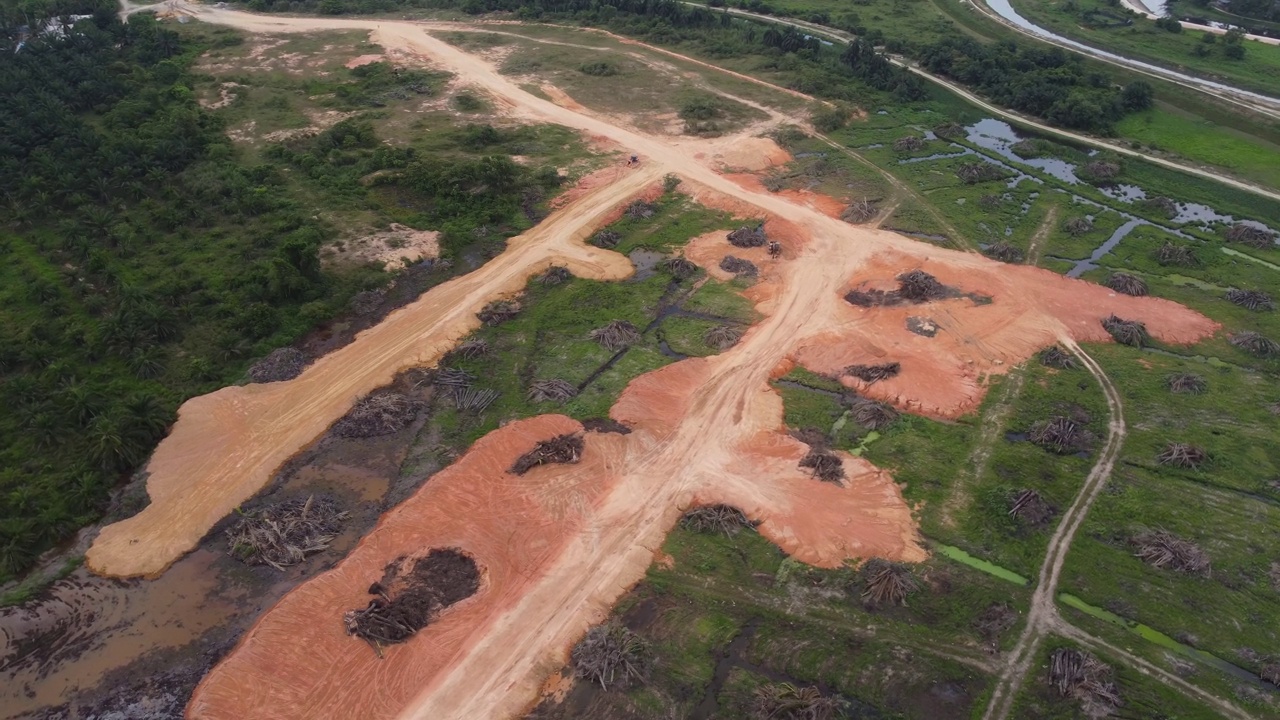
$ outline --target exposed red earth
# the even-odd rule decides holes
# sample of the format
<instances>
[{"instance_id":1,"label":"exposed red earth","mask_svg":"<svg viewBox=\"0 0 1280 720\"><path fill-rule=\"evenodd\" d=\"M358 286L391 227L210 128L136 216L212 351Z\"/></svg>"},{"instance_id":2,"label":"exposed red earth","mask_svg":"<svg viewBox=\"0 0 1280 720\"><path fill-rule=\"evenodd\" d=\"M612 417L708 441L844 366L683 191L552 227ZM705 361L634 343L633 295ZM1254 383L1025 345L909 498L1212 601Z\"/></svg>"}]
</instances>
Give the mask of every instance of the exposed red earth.
<instances>
[{"instance_id":1,"label":"exposed red earth","mask_svg":"<svg viewBox=\"0 0 1280 720\"><path fill-rule=\"evenodd\" d=\"M737 137L697 140L644 135L596 116L565 97L553 103L530 95L477 58L433 38L413 23L261 17L226 10L200 9L202 19L271 33L365 26L385 48L415 53L471 82L533 120L560 123L642 155L641 169L603 174L484 268L440 286L287 382L225 389L190 401L149 465L152 506L136 517L106 528L87 557L92 568L111 575L155 575L193 546L214 523L262 487L276 468L341 416L355 399L408 367L431 364L478 323L473 314L488 300L512 293L554 261L587 278L620 279L631 271L625 257L582 244L587 235L670 171L699 202L745 217L767 219L765 230L784 247L780 258L729 246L721 232L694 239L684 253L715 276L726 253L752 261L760 278L744 292L763 317L734 348L712 358L686 360L635 379L610 414L633 429L629 435L588 433L581 463L538 467L521 477L506 470L538 441L581 428L574 420L554 414L513 422L478 441L462 458L389 513L337 567L300 586L265 615L197 689L187 710L190 718L497 718L518 716L567 657L568 648L641 577L667 533L691 504L729 502L761 522L760 532L798 560L827 567L870 556L916 561L924 559L909 509L891 478L862 459L841 454L847 479L841 485L819 482L797 465L807 448L784 433L781 398L768 383L795 363L831 375L854 363L900 361L900 376L858 390L912 412L947 419L973 411L985 392L985 380L1059 340L1107 340L1099 321L1111 313L1145 322L1153 337L1171 343L1192 342L1218 329L1211 320L1167 300L1130 297L1041 269L1004 265L978 255L948 250L833 218L839 203L810 194L773 195L731 169L762 170L786 155L767 141ZM376 651L344 631L342 614L368 603L368 589L390 561L449 546L473 557L482 571L481 589L404 643ZM892 289L898 274L923 268L961 296L923 304L862 308L844 301L850 288ZM908 317L926 320L936 333L928 338L907 329Z\"/></svg>"}]
</instances>

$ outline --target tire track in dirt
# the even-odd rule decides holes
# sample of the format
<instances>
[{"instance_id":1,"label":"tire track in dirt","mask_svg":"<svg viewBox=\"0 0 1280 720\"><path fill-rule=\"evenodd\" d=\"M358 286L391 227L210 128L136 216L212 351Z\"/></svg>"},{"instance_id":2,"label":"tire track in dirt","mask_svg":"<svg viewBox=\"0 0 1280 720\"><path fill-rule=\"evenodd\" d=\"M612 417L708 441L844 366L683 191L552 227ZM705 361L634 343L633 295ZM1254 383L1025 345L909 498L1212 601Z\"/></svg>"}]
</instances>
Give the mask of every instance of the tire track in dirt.
<instances>
[{"instance_id":1,"label":"tire track in dirt","mask_svg":"<svg viewBox=\"0 0 1280 720\"><path fill-rule=\"evenodd\" d=\"M1062 568L1074 537L1093 503L1104 488L1119 455L1127 432L1120 395L1102 368L1069 337L1063 337L1060 342L1076 356L1102 387L1109 409L1108 436L1097 462L1090 471L1081 489L1051 537L1032 598L1026 626L1015 647L1011 650L1005 667L998 680L983 718L987 720L1005 720L1045 637L1052 629L1058 617L1056 606L1056 591Z\"/></svg>"}]
</instances>

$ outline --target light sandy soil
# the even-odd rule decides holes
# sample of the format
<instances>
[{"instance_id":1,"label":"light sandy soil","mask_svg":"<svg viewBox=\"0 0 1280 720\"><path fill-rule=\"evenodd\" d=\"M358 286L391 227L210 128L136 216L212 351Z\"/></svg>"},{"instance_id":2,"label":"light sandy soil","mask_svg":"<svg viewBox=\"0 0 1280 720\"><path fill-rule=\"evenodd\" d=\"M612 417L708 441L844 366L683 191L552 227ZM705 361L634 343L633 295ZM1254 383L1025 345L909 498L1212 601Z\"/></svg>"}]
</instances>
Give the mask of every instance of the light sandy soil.
<instances>
[{"instance_id":1,"label":"light sandy soil","mask_svg":"<svg viewBox=\"0 0 1280 720\"><path fill-rule=\"evenodd\" d=\"M200 100L201 106L211 110L219 109L230 105L237 97L237 93L233 92L234 88L243 87L245 86L235 82L222 82L219 87L219 99L215 101Z\"/></svg>"},{"instance_id":2,"label":"light sandy soil","mask_svg":"<svg viewBox=\"0 0 1280 720\"><path fill-rule=\"evenodd\" d=\"M367 54L355 57L349 60L345 63L345 67L350 69L377 62L384 60L384 56L380 54Z\"/></svg>"},{"instance_id":3,"label":"light sandy soil","mask_svg":"<svg viewBox=\"0 0 1280 720\"><path fill-rule=\"evenodd\" d=\"M371 262L380 264L388 271L426 259L436 258L439 254L438 240L440 233L436 231L421 231L393 222L387 231L345 241L343 245L345 250L327 256L325 261L351 263Z\"/></svg>"},{"instance_id":4,"label":"light sandy soil","mask_svg":"<svg viewBox=\"0 0 1280 720\"><path fill-rule=\"evenodd\" d=\"M541 468L517 479L503 471L535 441L579 427L566 417L545 416L512 423L478 442L464 458L387 516L340 565L288 595L208 677L194 695L188 716L204 718L382 717L497 718L519 715L587 626L603 618L620 594L642 577L663 537L691 502L730 502L763 521L760 531L801 561L832 567L849 557L923 558L908 510L891 478L858 458L842 456L849 479L844 487L815 482L796 466L805 449L782 433L782 404L767 382L797 362L824 372L872 358L889 357L904 363L900 382L877 384L868 392L914 411L944 417L965 413L981 399L984 375L1000 372L1058 338L1105 339L1097 320L1111 312L1146 321L1153 335L1169 342L1192 341L1217 329L1211 321L1167 301L1131 298L1034 268L1012 268L972 254L941 250L891 233L846 224L788 197L760 192L716 171L741 137L700 141L648 136L531 95L479 60L407 23L255 16L226 10L198 8L200 18L263 33L365 27L381 46L419 53L536 122L554 122L611 140L644 158L640 166L574 199L479 270L438 287L288 382L225 389L190 401L147 467L152 504L139 516L106 528L86 557L92 569L115 575L155 575L194 544L213 523L261 488L274 469L343 414L357 397L387 382L399 368L431 363L478 323L473 314L490 299L519 290L528 277L555 262L586 278L616 279L632 270L621 255L589 248L580 242L618 207L669 171L678 174L699 201L747 217L768 217L768 232L785 246L780 261L705 236L688 248L688 257L712 269L730 251L760 264L763 277L746 292L764 318L731 350L715 358L687 360L635 379L610 414L636 429L630 436L590 435L582 464ZM341 613L367 603L366 589L390 559L442 546L458 546L474 555L485 574L480 592L380 660L361 641L343 635ZM933 318L944 331L929 340L905 333L906 308L854 309L840 297L850 287L891 285L895 274L920 266L952 286L993 296L990 305L955 299L909 310Z\"/></svg>"}]
</instances>

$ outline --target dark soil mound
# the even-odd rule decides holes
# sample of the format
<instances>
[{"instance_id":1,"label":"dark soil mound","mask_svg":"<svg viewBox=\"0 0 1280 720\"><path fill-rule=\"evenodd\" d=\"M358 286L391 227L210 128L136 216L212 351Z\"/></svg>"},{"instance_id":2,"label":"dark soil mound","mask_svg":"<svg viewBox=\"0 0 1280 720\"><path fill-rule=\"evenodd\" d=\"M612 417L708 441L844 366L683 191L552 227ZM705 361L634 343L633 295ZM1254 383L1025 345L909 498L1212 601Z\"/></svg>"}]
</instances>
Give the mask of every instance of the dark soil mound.
<instances>
[{"instance_id":1,"label":"dark soil mound","mask_svg":"<svg viewBox=\"0 0 1280 720\"><path fill-rule=\"evenodd\" d=\"M591 418L581 421L584 428L587 432L628 434L632 432L629 427L617 421L610 418Z\"/></svg>"},{"instance_id":2,"label":"dark soil mound","mask_svg":"<svg viewBox=\"0 0 1280 720\"><path fill-rule=\"evenodd\" d=\"M248 375L251 381L257 383L279 382L294 379L300 374L307 364L307 360L301 351L291 347L284 347L275 350L265 357L252 365L248 371Z\"/></svg>"},{"instance_id":3,"label":"dark soil mound","mask_svg":"<svg viewBox=\"0 0 1280 720\"><path fill-rule=\"evenodd\" d=\"M456 549L432 549L426 557L414 560L406 572L406 558L402 557L387 565L382 579L370 587L370 593L376 596L365 609L350 611L343 617L348 633L361 637L373 645L398 643L407 640L433 620L440 611L476 593L480 583L480 573L473 559Z\"/></svg>"},{"instance_id":4,"label":"dark soil mound","mask_svg":"<svg viewBox=\"0 0 1280 720\"><path fill-rule=\"evenodd\" d=\"M743 248L761 247L766 244L767 238L763 228L763 222L754 227L744 226L737 229L729 233L727 237L729 243L736 247Z\"/></svg>"},{"instance_id":5,"label":"dark soil mound","mask_svg":"<svg viewBox=\"0 0 1280 720\"><path fill-rule=\"evenodd\" d=\"M422 407L422 403L403 394L387 392L367 396L356 403L355 407L333 425L333 431L337 436L348 438L366 438L390 434L406 428L416 417Z\"/></svg>"},{"instance_id":6,"label":"dark soil mound","mask_svg":"<svg viewBox=\"0 0 1280 720\"><path fill-rule=\"evenodd\" d=\"M741 277L755 277L758 273L758 269L754 264L747 260L730 255L723 258L719 265L722 270L732 273Z\"/></svg>"}]
</instances>

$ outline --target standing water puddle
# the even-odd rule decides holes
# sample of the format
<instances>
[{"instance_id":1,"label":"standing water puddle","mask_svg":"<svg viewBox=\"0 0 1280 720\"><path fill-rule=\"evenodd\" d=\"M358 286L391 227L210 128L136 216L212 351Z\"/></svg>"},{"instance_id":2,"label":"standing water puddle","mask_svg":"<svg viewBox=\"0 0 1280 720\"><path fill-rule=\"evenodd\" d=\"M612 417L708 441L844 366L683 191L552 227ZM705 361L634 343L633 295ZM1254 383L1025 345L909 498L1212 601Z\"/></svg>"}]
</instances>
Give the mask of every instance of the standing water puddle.
<instances>
[{"instance_id":1,"label":"standing water puddle","mask_svg":"<svg viewBox=\"0 0 1280 720\"><path fill-rule=\"evenodd\" d=\"M1002 567L976 557L957 547L939 544L935 546L938 552L948 558L1019 586L1028 586L1030 582L1027 578Z\"/></svg>"},{"instance_id":2,"label":"standing water puddle","mask_svg":"<svg viewBox=\"0 0 1280 720\"><path fill-rule=\"evenodd\" d=\"M1141 623L1129 620L1106 610L1089 604L1069 593L1060 593L1057 598L1059 602L1093 617L1118 626L1148 641L1226 673L1237 679L1259 686L1265 687L1270 685L1256 675L1217 656L1181 643L1169 636ZM971 555L963 550L949 545L938 544L934 546L938 553L948 558L1020 586L1029 586L1029 580L1009 570Z\"/></svg>"},{"instance_id":3,"label":"standing water puddle","mask_svg":"<svg viewBox=\"0 0 1280 720\"><path fill-rule=\"evenodd\" d=\"M1121 627L1138 636L1161 647L1171 650L1226 673L1235 678L1260 686L1270 685L1256 675L1217 656L1181 643L1169 636L1143 624L1132 621L1098 607L1091 605L1068 593L1059 593L1058 600L1063 604L1085 613L1090 616Z\"/></svg>"},{"instance_id":4,"label":"standing water puddle","mask_svg":"<svg viewBox=\"0 0 1280 720\"><path fill-rule=\"evenodd\" d=\"M1222 247L1221 252L1234 257L1238 257L1264 266L1276 271L1280 271L1280 266L1274 264L1239 251L1232 248Z\"/></svg>"},{"instance_id":5,"label":"standing water puddle","mask_svg":"<svg viewBox=\"0 0 1280 720\"><path fill-rule=\"evenodd\" d=\"M1046 174L1069 184L1077 184L1081 181L1074 174L1075 165L1067 161L1054 158L1024 158L1013 151L1012 146L1024 138L1018 135L1012 126L1003 121L991 118L986 118L966 127L968 141L985 149L990 150L1010 160L1038 169Z\"/></svg>"},{"instance_id":6,"label":"standing water puddle","mask_svg":"<svg viewBox=\"0 0 1280 720\"><path fill-rule=\"evenodd\" d=\"M1098 267L1098 261L1116 247L1120 241L1137 227L1144 224L1151 224L1146 221L1136 218L1131 218L1115 230L1108 240L1094 250L1088 259L1080 261L1067 273L1068 277L1076 278L1088 271Z\"/></svg>"}]
</instances>

